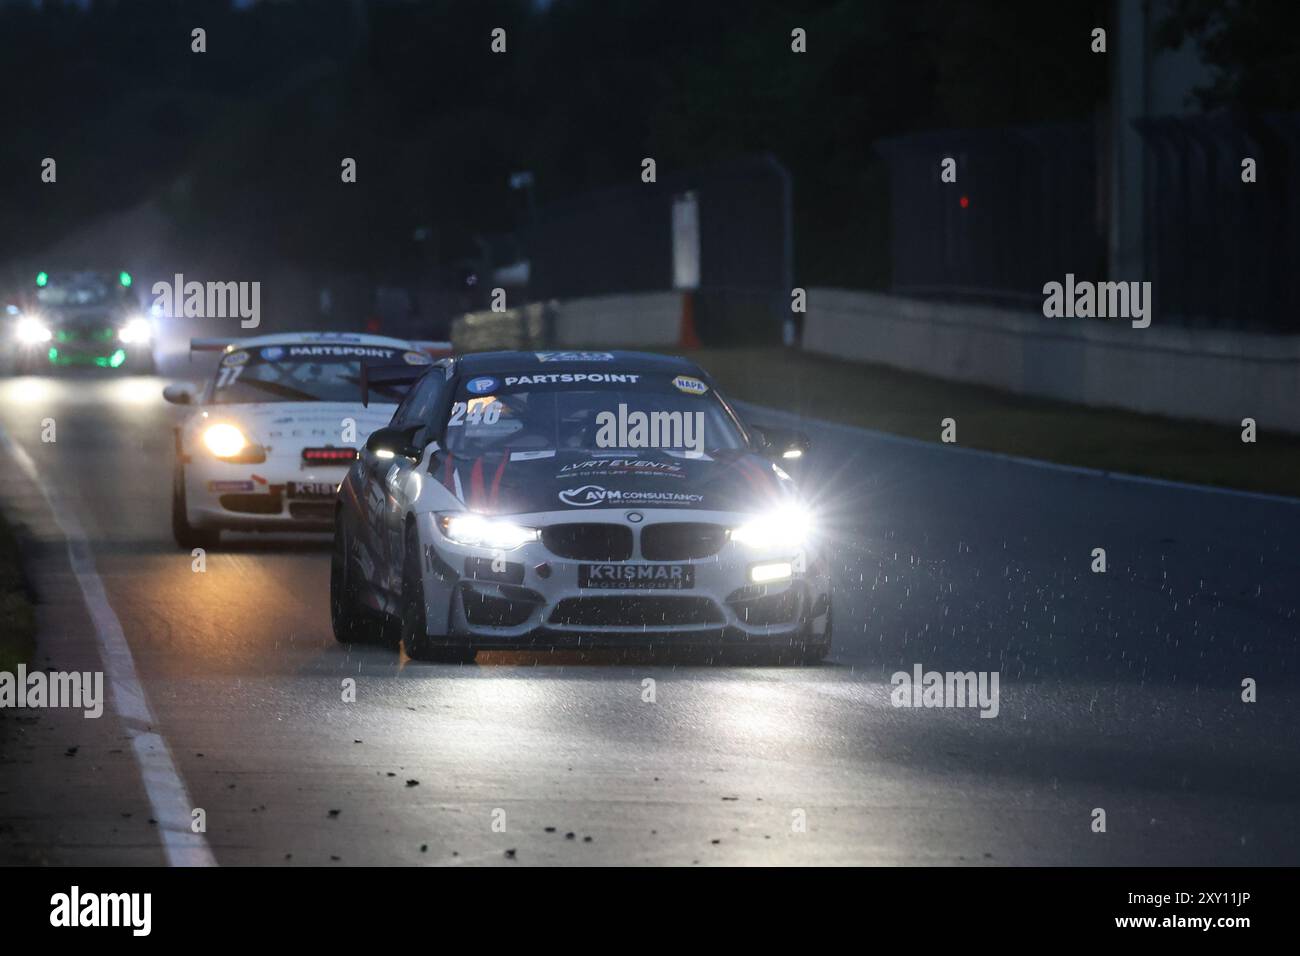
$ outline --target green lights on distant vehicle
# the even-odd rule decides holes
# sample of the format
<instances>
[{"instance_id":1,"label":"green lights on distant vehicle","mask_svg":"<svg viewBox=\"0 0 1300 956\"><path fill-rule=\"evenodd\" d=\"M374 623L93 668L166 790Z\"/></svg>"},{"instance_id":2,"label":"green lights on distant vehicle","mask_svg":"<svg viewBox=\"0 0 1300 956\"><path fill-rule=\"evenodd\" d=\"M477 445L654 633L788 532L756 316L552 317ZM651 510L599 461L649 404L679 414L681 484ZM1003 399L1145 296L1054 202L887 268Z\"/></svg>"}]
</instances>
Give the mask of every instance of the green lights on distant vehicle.
<instances>
[{"instance_id":1,"label":"green lights on distant vehicle","mask_svg":"<svg viewBox=\"0 0 1300 956\"><path fill-rule=\"evenodd\" d=\"M119 272L119 283L125 288L129 288L132 284L133 280L131 274L125 271Z\"/></svg>"},{"instance_id":2,"label":"green lights on distant vehicle","mask_svg":"<svg viewBox=\"0 0 1300 956\"><path fill-rule=\"evenodd\" d=\"M40 271L36 278L36 283L38 287L45 287L49 280L48 272Z\"/></svg>"},{"instance_id":3,"label":"green lights on distant vehicle","mask_svg":"<svg viewBox=\"0 0 1300 956\"><path fill-rule=\"evenodd\" d=\"M57 362L59 354L58 349L52 346L48 351L48 360L52 363Z\"/></svg>"},{"instance_id":4,"label":"green lights on distant vehicle","mask_svg":"<svg viewBox=\"0 0 1300 956\"><path fill-rule=\"evenodd\" d=\"M114 351L109 359L109 365L113 368L117 368L121 366L126 359L126 352L122 349L118 349Z\"/></svg>"}]
</instances>

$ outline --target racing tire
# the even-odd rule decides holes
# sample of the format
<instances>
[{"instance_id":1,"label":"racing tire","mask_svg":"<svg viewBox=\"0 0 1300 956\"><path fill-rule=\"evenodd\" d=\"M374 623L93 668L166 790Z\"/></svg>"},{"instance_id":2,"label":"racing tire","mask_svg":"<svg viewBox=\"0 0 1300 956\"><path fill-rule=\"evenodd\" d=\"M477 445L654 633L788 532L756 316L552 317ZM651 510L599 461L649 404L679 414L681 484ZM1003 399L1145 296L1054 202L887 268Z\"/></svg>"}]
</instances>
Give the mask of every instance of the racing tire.
<instances>
[{"instance_id":1,"label":"racing tire","mask_svg":"<svg viewBox=\"0 0 1300 956\"><path fill-rule=\"evenodd\" d=\"M185 493L185 487L183 469L177 466L174 477L172 501L172 531L175 542L181 549L189 551L198 548L209 550L217 548L220 542L220 529L197 529L189 523Z\"/></svg>"},{"instance_id":2,"label":"racing tire","mask_svg":"<svg viewBox=\"0 0 1300 956\"><path fill-rule=\"evenodd\" d=\"M414 523L408 523L405 534L400 609L401 646L406 655L415 660L451 664L473 664L476 654L475 648L464 646L450 646L435 642L427 633L427 611L423 588L421 559L418 532Z\"/></svg>"},{"instance_id":3,"label":"racing tire","mask_svg":"<svg viewBox=\"0 0 1300 956\"><path fill-rule=\"evenodd\" d=\"M391 644L391 630L378 612L365 607L360 600L356 570L351 561L346 530L341 515L336 521L330 571L330 612L332 631L337 641L342 644Z\"/></svg>"},{"instance_id":4,"label":"racing tire","mask_svg":"<svg viewBox=\"0 0 1300 956\"><path fill-rule=\"evenodd\" d=\"M820 663L829 655L832 646L833 614L833 604L828 603L826 614L825 629L821 640L816 643L805 643L799 650L797 657L797 664L808 666Z\"/></svg>"}]
</instances>

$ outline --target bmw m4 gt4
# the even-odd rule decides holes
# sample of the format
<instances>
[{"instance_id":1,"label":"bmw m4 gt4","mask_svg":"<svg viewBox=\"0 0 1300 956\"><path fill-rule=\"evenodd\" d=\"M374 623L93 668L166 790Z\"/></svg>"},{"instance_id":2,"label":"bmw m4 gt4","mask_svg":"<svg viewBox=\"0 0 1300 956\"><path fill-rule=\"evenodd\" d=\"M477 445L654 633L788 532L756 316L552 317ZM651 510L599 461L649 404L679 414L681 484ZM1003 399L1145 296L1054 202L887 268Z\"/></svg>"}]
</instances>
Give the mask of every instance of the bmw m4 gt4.
<instances>
[{"instance_id":1,"label":"bmw m4 gt4","mask_svg":"<svg viewBox=\"0 0 1300 956\"><path fill-rule=\"evenodd\" d=\"M253 531L329 531L333 525L334 502L340 481L369 433L387 422L405 388L394 385L377 387L379 404L363 407L359 393L362 360L409 367L430 366L434 357L421 349L444 343L415 343L381 336L332 333L297 333L259 336L240 340L193 340L192 349L221 351L216 373L200 391L188 383L175 383L164 389L164 397L174 404L192 406L194 410L176 430L172 514L173 534L178 545L186 549L216 546L222 529Z\"/></svg>"},{"instance_id":2,"label":"bmw m4 gt4","mask_svg":"<svg viewBox=\"0 0 1300 956\"><path fill-rule=\"evenodd\" d=\"M373 432L339 489L331 580L331 611L335 636L344 643L399 636L409 657L467 661L479 650L562 648L744 648L802 661L820 660L830 647L832 611L828 567L810 511L779 462L800 456L807 441L801 434L745 426L702 369L683 359L629 352L496 352L440 360L416 380L386 427Z\"/></svg>"}]
</instances>

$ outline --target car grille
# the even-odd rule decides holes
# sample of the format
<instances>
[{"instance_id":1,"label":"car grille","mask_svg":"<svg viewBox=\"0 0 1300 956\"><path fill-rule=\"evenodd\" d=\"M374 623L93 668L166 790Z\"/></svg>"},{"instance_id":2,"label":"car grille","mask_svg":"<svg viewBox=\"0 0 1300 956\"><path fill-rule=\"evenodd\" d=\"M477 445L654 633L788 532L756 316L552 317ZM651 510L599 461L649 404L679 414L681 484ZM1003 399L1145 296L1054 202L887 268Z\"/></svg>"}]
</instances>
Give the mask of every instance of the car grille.
<instances>
[{"instance_id":1,"label":"car grille","mask_svg":"<svg viewBox=\"0 0 1300 956\"><path fill-rule=\"evenodd\" d=\"M334 515L334 501L308 502L290 501L289 506L290 517L297 519L324 521L331 521Z\"/></svg>"},{"instance_id":2,"label":"car grille","mask_svg":"<svg viewBox=\"0 0 1300 956\"><path fill-rule=\"evenodd\" d=\"M689 522L668 522L646 525L641 532L641 551L644 558L651 561L677 561L710 557L718 553L727 540L727 530L723 525Z\"/></svg>"},{"instance_id":3,"label":"car grille","mask_svg":"<svg viewBox=\"0 0 1300 956\"><path fill-rule=\"evenodd\" d=\"M632 556L633 538L631 530L625 526L609 523L569 523L552 525L542 531L542 542L551 553L565 559L603 562L628 560Z\"/></svg>"},{"instance_id":4,"label":"car grille","mask_svg":"<svg viewBox=\"0 0 1300 956\"><path fill-rule=\"evenodd\" d=\"M525 588L503 588L502 591L511 596L500 596L484 593L469 587L461 587L462 602L467 622L473 626L512 627L524 624L542 599L540 595Z\"/></svg>"},{"instance_id":5,"label":"car grille","mask_svg":"<svg viewBox=\"0 0 1300 956\"><path fill-rule=\"evenodd\" d=\"M276 494L226 494L219 497L219 501L222 507L228 511L251 514L281 514L281 497Z\"/></svg>"},{"instance_id":6,"label":"car grille","mask_svg":"<svg viewBox=\"0 0 1300 956\"><path fill-rule=\"evenodd\" d=\"M54 332L54 340L59 343L98 343L115 341L117 333L113 327L92 327L78 326L60 328Z\"/></svg>"},{"instance_id":7,"label":"car grille","mask_svg":"<svg viewBox=\"0 0 1300 956\"><path fill-rule=\"evenodd\" d=\"M611 626L652 629L658 627L681 625L707 625L724 623L721 611L711 599L701 597L628 596L614 597L597 597L569 598L559 602L549 619L550 624L569 626Z\"/></svg>"},{"instance_id":8,"label":"car grille","mask_svg":"<svg viewBox=\"0 0 1300 956\"><path fill-rule=\"evenodd\" d=\"M731 606L741 621L752 626L772 626L789 624L795 620L800 608L800 591L794 587L789 587L781 593L767 593L766 589L760 587L741 589L745 594L738 592L732 595L733 600L739 596L743 599L731 601Z\"/></svg>"}]
</instances>

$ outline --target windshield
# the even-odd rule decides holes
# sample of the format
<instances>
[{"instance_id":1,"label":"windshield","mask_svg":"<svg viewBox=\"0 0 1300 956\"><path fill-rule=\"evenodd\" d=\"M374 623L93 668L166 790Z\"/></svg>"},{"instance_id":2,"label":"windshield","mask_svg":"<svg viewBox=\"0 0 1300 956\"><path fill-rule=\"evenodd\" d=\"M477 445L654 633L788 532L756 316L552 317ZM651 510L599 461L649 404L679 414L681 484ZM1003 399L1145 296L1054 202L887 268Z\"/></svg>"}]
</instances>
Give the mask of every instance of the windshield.
<instances>
[{"instance_id":1,"label":"windshield","mask_svg":"<svg viewBox=\"0 0 1300 956\"><path fill-rule=\"evenodd\" d=\"M211 403L232 404L318 401L360 403L359 386L362 360L374 364L430 364L430 359L421 353L379 346L342 345L278 345L228 353L223 358L211 386ZM370 388L371 402L398 403L405 393L408 384L384 384Z\"/></svg>"},{"instance_id":2,"label":"windshield","mask_svg":"<svg viewBox=\"0 0 1300 956\"><path fill-rule=\"evenodd\" d=\"M658 449L685 455L706 455L721 449L745 448L745 439L738 425L710 387L695 377L626 374L586 376L625 381L538 384L531 380L542 376L478 376L461 383L448 415L444 444L456 456L476 456L495 451L602 450ZM549 378L579 378L573 375Z\"/></svg>"},{"instance_id":3,"label":"windshield","mask_svg":"<svg viewBox=\"0 0 1300 956\"><path fill-rule=\"evenodd\" d=\"M44 287L36 289L36 299L39 304L49 307L87 306L105 304L123 297L117 285L97 276L82 276L74 281L52 281Z\"/></svg>"}]
</instances>

